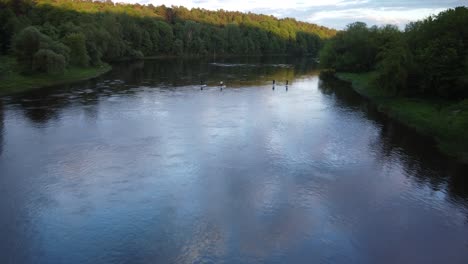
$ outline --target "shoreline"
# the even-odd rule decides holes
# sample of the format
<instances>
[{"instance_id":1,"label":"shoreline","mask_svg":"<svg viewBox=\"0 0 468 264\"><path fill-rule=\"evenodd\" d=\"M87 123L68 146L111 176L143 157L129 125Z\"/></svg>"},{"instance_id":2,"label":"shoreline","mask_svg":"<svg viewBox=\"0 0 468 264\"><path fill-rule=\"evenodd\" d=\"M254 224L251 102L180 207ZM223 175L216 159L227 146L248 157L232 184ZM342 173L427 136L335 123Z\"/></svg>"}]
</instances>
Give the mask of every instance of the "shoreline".
<instances>
[{"instance_id":1,"label":"shoreline","mask_svg":"<svg viewBox=\"0 0 468 264\"><path fill-rule=\"evenodd\" d=\"M67 84L96 78L108 72L112 69L112 66L108 64L104 64L97 66L84 68L72 67L66 70L63 74L57 75L38 74L28 75L22 75L14 70L14 63L7 61L5 63L7 66L5 72L1 73L0 80L0 96L15 94L57 85Z\"/></svg>"},{"instance_id":2,"label":"shoreline","mask_svg":"<svg viewBox=\"0 0 468 264\"><path fill-rule=\"evenodd\" d=\"M77 82L92 79L102 75L110 71L112 68L111 64L105 63L95 67L80 68L76 67L72 67L66 70L63 74L57 75L38 74L28 75L23 75L16 71L16 61L11 56L0 56L0 96L4 96L52 86ZM119 60L112 61L117 63L122 62L167 59L189 59L216 58L220 59L242 57L271 57L294 56L289 54L249 55L235 55L223 54L212 57L211 55L198 56L188 55L167 55L151 56L135 59L127 58L123 58Z\"/></svg>"},{"instance_id":3,"label":"shoreline","mask_svg":"<svg viewBox=\"0 0 468 264\"><path fill-rule=\"evenodd\" d=\"M375 73L371 72L358 74L354 73L346 73L340 72L334 74L334 77L342 81L349 83L353 90L376 105L378 110L393 119L407 126L421 134L433 138L437 144L437 148L444 154L451 156L464 163L468 163L468 136L466 132L468 128L468 100L459 102L443 101L437 101L426 99L397 97L389 95L384 91L377 89L372 83Z\"/></svg>"}]
</instances>

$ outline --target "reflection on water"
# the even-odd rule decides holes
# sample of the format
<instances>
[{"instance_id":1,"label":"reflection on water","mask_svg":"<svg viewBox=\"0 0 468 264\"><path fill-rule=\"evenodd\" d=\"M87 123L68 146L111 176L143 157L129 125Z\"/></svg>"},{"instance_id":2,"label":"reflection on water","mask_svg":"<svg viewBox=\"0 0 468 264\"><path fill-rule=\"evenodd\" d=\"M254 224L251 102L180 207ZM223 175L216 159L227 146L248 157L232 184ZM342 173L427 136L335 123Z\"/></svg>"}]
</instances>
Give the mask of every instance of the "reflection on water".
<instances>
[{"instance_id":1,"label":"reflection on water","mask_svg":"<svg viewBox=\"0 0 468 264\"><path fill-rule=\"evenodd\" d=\"M404 165L404 169L411 175L418 178L417 181L421 183L428 183L435 191L446 188L450 188L449 192L453 199L460 199L468 201L468 179L464 176L466 172L466 167L450 161L450 159L439 152L433 140L416 133L409 128L399 123L388 118L377 110L370 102L364 99L357 94L349 92L350 86L343 82L336 80L330 80L319 85L319 89L325 94L335 96L341 107L345 107L365 113L367 119L376 123L380 128L380 136L373 146L373 152L379 154L382 162L392 162L393 159L398 158Z\"/></svg>"},{"instance_id":2,"label":"reflection on water","mask_svg":"<svg viewBox=\"0 0 468 264\"><path fill-rule=\"evenodd\" d=\"M0 156L2 155L3 149L3 143L4 125L4 111L3 102L0 98Z\"/></svg>"},{"instance_id":3,"label":"reflection on water","mask_svg":"<svg viewBox=\"0 0 468 264\"><path fill-rule=\"evenodd\" d=\"M0 155L0 232L0 263L310 263L466 263L468 256L468 183L463 174L467 168L438 153L433 142L384 117L341 82L320 82L311 61L285 58L234 58L214 62L198 60L159 60L117 65L111 73L92 81L52 88L5 98L0 106L0 132L3 149ZM226 82L226 89L219 90L219 81ZM290 82L289 91L284 86L286 79ZM277 80L277 86L272 90L272 80ZM200 81L208 85L200 90Z\"/></svg>"}]
</instances>

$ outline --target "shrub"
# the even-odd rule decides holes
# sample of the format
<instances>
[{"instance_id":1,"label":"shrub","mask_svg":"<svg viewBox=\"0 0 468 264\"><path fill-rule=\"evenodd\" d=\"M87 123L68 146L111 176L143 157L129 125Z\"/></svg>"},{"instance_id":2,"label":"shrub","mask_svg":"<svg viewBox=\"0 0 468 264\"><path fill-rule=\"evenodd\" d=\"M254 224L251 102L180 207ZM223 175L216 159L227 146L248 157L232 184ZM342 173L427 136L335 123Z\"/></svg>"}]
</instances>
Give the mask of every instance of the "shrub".
<instances>
[{"instance_id":1,"label":"shrub","mask_svg":"<svg viewBox=\"0 0 468 264\"><path fill-rule=\"evenodd\" d=\"M63 72L66 66L65 58L63 55L55 53L51 50L47 49L41 49L35 53L33 59L33 68L35 71L42 72L50 74L58 74Z\"/></svg>"},{"instance_id":2,"label":"shrub","mask_svg":"<svg viewBox=\"0 0 468 264\"><path fill-rule=\"evenodd\" d=\"M39 59L40 58L36 58L36 54L42 55L41 60L45 55L44 51L40 52L38 51L45 50L49 53L51 52L55 55L46 55L51 58L54 57L54 59L59 60L63 59L63 64L61 71L65 68L68 63L70 49L62 43L55 41L40 32L36 27L31 26L24 29L15 37L13 45L14 53L20 67L22 68L23 72L39 71L44 72L50 72L42 69L50 67L46 65L42 66L37 64ZM61 55L61 59L56 58L57 55Z\"/></svg>"},{"instance_id":3,"label":"shrub","mask_svg":"<svg viewBox=\"0 0 468 264\"><path fill-rule=\"evenodd\" d=\"M34 55L39 49L41 44L41 40L46 36L41 34L36 27L31 26L27 27L18 33L14 39L13 46L13 50L17 60L23 71L28 72L32 70L33 59Z\"/></svg>"},{"instance_id":4,"label":"shrub","mask_svg":"<svg viewBox=\"0 0 468 264\"><path fill-rule=\"evenodd\" d=\"M86 39L84 34L80 33L71 33L66 36L63 40L63 41L70 49L70 62L73 66L74 65L82 67L85 67L89 65L89 58L86 47Z\"/></svg>"}]
</instances>

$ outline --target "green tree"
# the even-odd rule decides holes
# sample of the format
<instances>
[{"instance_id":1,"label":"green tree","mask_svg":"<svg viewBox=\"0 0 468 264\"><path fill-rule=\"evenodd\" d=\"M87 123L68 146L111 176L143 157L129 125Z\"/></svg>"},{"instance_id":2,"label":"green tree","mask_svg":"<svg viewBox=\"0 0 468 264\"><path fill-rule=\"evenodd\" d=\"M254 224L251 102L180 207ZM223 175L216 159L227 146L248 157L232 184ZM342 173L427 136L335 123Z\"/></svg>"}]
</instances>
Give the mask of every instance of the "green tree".
<instances>
[{"instance_id":1,"label":"green tree","mask_svg":"<svg viewBox=\"0 0 468 264\"><path fill-rule=\"evenodd\" d=\"M182 55L184 49L182 40L178 39L176 41L175 39L174 46L174 51L173 49L174 54L178 55Z\"/></svg>"},{"instance_id":2,"label":"green tree","mask_svg":"<svg viewBox=\"0 0 468 264\"><path fill-rule=\"evenodd\" d=\"M324 46L321 50L319 54L320 64L325 68L330 68L337 69L337 63L336 63L338 59L337 56L338 56L336 46L336 39L332 39L328 41L327 41Z\"/></svg>"},{"instance_id":3,"label":"green tree","mask_svg":"<svg viewBox=\"0 0 468 264\"><path fill-rule=\"evenodd\" d=\"M0 54L5 53L7 52L10 46L10 42L14 32L14 28L11 22L15 17L15 14L9 9L1 9L1 5L0 7Z\"/></svg>"},{"instance_id":4,"label":"green tree","mask_svg":"<svg viewBox=\"0 0 468 264\"><path fill-rule=\"evenodd\" d=\"M413 66L413 57L408 47L404 41L401 39L386 44L378 55L379 61L377 66L378 74L377 81L379 86L395 94L408 93L408 78Z\"/></svg>"},{"instance_id":5,"label":"green tree","mask_svg":"<svg viewBox=\"0 0 468 264\"><path fill-rule=\"evenodd\" d=\"M45 49L41 49L35 53L33 59L33 67L34 71L47 73L50 74L62 74L66 66L65 58L61 55L56 53L51 50Z\"/></svg>"},{"instance_id":6,"label":"green tree","mask_svg":"<svg viewBox=\"0 0 468 264\"><path fill-rule=\"evenodd\" d=\"M33 67L32 68L33 62L34 54L38 51L41 45L41 41L47 38L45 35L41 34L37 28L33 26L31 26L22 30L14 39L13 47L16 58L19 64L25 72L32 71Z\"/></svg>"},{"instance_id":7,"label":"green tree","mask_svg":"<svg viewBox=\"0 0 468 264\"><path fill-rule=\"evenodd\" d=\"M158 26L160 39L160 44L159 46L162 53L167 53L171 52L174 38L174 37L173 31L170 25L164 22L157 22Z\"/></svg>"},{"instance_id":8,"label":"green tree","mask_svg":"<svg viewBox=\"0 0 468 264\"><path fill-rule=\"evenodd\" d=\"M241 32L239 27L237 24L231 23L232 24L228 24L225 28L225 37L224 35L226 45L225 50L230 54L236 54L240 53L243 41Z\"/></svg>"},{"instance_id":9,"label":"green tree","mask_svg":"<svg viewBox=\"0 0 468 264\"><path fill-rule=\"evenodd\" d=\"M70 62L71 64L76 66L85 67L89 65L89 58L86 47L86 38L84 34L82 33L71 33L66 36L63 40L63 41L70 49Z\"/></svg>"}]
</instances>

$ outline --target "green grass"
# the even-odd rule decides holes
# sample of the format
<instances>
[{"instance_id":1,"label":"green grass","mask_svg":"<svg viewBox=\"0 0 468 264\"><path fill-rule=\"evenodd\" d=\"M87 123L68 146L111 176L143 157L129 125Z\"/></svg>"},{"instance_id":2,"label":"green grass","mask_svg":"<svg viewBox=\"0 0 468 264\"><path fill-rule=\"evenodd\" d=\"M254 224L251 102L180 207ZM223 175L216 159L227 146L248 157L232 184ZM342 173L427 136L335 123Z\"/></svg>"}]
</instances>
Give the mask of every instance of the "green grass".
<instances>
[{"instance_id":1,"label":"green grass","mask_svg":"<svg viewBox=\"0 0 468 264\"><path fill-rule=\"evenodd\" d=\"M111 69L111 65L105 64L95 67L81 68L73 67L66 69L63 74L55 75L42 74L24 75L20 74L17 70L17 66L15 61L12 57L4 56L0 58L0 95L10 94L39 88L84 80L93 78L107 72Z\"/></svg>"},{"instance_id":2,"label":"green grass","mask_svg":"<svg viewBox=\"0 0 468 264\"><path fill-rule=\"evenodd\" d=\"M435 138L441 151L449 155L454 156L464 162L468 162L468 99L460 102L445 101L439 100L418 99L398 97L392 96L378 87L374 84L375 72L357 74L353 73L337 73L336 76L340 79L350 82L352 86L358 93L376 103L380 111L386 113L391 117L405 124L423 134Z\"/></svg>"}]
</instances>

